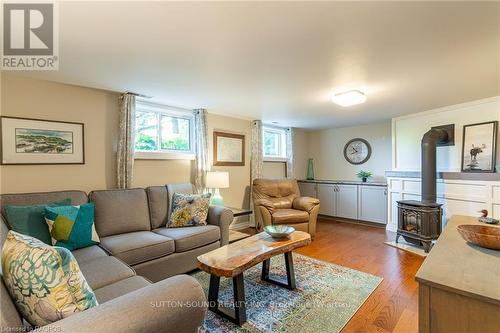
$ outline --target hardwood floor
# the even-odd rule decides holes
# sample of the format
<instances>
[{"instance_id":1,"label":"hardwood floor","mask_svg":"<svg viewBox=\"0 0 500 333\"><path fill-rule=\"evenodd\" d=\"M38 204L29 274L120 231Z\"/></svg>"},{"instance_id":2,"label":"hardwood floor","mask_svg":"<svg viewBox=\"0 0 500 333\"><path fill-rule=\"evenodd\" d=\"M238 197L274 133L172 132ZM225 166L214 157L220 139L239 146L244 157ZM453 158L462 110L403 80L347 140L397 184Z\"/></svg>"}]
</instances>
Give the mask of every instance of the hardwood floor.
<instances>
[{"instance_id":1,"label":"hardwood floor","mask_svg":"<svg viewBox=\"0 0 500 333\"><path fill-rule=\"evenodd\" d=\"M344 328L342 332L391 332L412 333L418 331L418 286L414 278L415 274L423 261L423 257L383 244L387 239L393 239L395 235L382 228L335 221L335 220L319 218L316 237L311 245L297 250L296 252L322 260L383 277L383 281L362 306Z\"/></svg>"}]
</instances>

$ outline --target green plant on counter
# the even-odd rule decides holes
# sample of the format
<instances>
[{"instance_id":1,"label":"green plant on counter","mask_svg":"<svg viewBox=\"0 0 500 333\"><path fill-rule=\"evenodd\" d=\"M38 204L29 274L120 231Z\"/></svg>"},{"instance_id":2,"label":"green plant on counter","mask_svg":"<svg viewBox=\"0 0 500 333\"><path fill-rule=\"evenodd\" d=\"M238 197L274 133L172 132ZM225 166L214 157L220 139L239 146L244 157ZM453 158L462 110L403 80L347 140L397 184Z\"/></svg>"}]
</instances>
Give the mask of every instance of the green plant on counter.
<instances>
[{"instance_id":1,"label":"green plant on counter","mask_svg":"<svg viewBox=\"0 0 500 333\"><path fill-rule=\"evenodd\" d=\"M372 173L368 171L364 171L362 170L357 173L357 177L361 179L363 183L367 181L367 179L372 177Z\"/></svg>"}]
</instances>

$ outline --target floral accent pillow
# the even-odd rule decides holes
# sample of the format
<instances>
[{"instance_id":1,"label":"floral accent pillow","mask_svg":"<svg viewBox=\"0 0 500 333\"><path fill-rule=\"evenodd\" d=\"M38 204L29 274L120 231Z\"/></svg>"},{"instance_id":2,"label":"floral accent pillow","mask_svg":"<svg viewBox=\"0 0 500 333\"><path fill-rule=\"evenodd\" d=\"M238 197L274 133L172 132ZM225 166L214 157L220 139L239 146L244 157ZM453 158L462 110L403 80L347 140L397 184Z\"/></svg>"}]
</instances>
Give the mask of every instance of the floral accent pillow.
<instances>
[{"instance_id":1,"label":"floral accent pillow","mask_svg":"<svg viewBox=\"0 0 500 333\"><path fill-rule=\"evenodd\" d=\"M166 226L167 228L184 227L206 225L211 194L209 193L197 195L198 194L188 194L174 193L172 200L172 212L169 220Z\"/></svg>"},{"instance_id":2,"label":"floral accent pillow","mask_svg":"<svg viewBox=\"0 0 500 333\"><path fill-rule=\"evenodd\" d=\"M3 247L1 260L4 280L8 290L22 316L32 325L37 326L46 325L67 317L75 313L80 312L98 305L94 292L89 286L80 270L77 262L70 251L66 248L50 246L33 237L23 235L13 231L9 231Z\"/></svg>"}]
</instances>

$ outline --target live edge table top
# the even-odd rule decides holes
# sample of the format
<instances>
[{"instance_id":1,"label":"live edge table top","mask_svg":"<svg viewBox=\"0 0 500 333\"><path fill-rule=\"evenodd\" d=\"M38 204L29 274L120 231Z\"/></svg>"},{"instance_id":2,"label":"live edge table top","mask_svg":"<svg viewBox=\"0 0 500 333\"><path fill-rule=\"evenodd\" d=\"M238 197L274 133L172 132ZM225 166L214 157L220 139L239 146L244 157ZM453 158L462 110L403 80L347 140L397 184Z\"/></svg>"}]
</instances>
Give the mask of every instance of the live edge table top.
<instances>
[{"instance_id":1,"label":"live edge table top","mask_svg":"<svg viewBox=\"0 0 500 333\"><path fill-rule=\"evenodd\" d=\"M300 231L294 231L288 238L280 239L275 239L263 232L236 242L229 244L205 254L198 256L197 259L198 268L213 275L225 277L234 277L242 273L249 268L276 255L292 251L294 249L311 244L311 238L308 233Z\"/></svg>"}]
</instances>

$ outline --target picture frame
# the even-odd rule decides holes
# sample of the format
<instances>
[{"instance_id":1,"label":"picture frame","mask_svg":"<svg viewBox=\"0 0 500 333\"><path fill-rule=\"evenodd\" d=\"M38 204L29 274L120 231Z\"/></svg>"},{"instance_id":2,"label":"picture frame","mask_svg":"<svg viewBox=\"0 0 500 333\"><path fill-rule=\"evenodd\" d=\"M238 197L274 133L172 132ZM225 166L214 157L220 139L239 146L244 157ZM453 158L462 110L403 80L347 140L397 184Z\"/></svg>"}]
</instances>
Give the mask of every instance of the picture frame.
<instances>
[{"instance_id":1,"label":"picture frame","mask_svg":"<svg viewBox=\"0 0 500 333\"><path fill-rule=\"evenodd\" d=\"M213 166L245 166L245 135L214 131L213 134Z\"/></svg>"},{"instance_id":2,"label":"picture frame","mask_svg":"<svg viewBox=\"0 0 500 333\"><path fill-rule=\"evenodd\" d=\"M495 172L496 154L496 145L497 137L498 121L491 121L466 125L463 126L462 150L461 167L461 171L464 172L491 173Z\"/></svg>"},{"instance_id":3,"label":"picture frame","mask_svg":"<svg viewBox=\"0 0 500 333\"><path fill-rule=\"evenodd\" d=\"M19 117L3 116L0 119L0 165L46 165L69 164L85 164L84 129L83 123Z\"/></svg>"}]
</instances>

